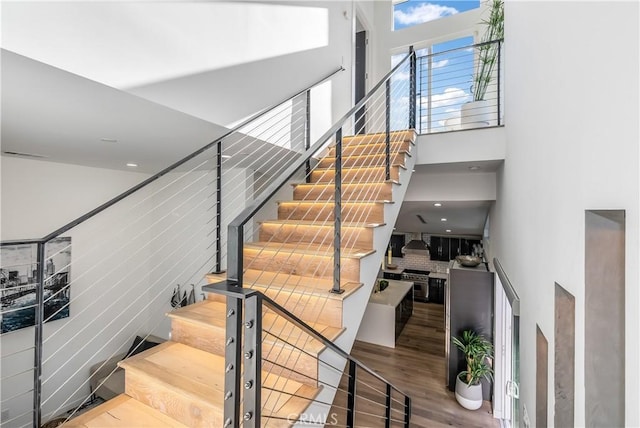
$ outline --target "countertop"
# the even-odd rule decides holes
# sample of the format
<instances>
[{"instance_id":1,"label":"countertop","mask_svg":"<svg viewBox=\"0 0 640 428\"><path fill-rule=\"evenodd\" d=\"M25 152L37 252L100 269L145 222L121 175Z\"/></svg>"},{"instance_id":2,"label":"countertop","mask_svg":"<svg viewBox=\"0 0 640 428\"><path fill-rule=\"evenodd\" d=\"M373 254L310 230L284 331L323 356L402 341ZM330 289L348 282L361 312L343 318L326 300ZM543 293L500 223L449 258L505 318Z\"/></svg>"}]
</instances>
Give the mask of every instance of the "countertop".
<instances>
[{"instance_id":1,"label":"countertop","mask_svg":"<svg viewBox=\"0 0 640 428\"><path fill-rule=\"evenodd\" d=\"M406 294L413 289L413 282L390 280L385 280L389 282L389 286L384 291L377 293L372 293L369 302L377 304L386 305L394 307L398 306Z\"/></svg>"},{"instance_id":2,"label":"countertop","mask_svg":"<svg viewBox=\"0 0 640 428\"><path fill-rule=\"evenodd\" d=\"M399 268L401 267L394 269L388 269L386 268L381 271L383 272L395 274L401 274L404 270L404 268Z\"/></svg>"},{"instance_id":3,"label":"countertop","mask_svg":"<svg viewBox=\"0 0 640 428\"><path fill-rule=\"evenodd\" d=\"M488 270L485 264L486 263L480 263L478 266L474 267L467 267L463 266L458 262L456 260L452 260L451 262L450 269L458 269L476 271L480 271L487 272Z\"/></svg>"},{"instance_id":4,"label":"countertop","mask_svg":"<svg viewBox=\"0 0 640 428\"><path fill-rule=\"evenodd\" d=\"M433 272L429 274L429 278L446 279L448 279L448 275L447 273Z\"/></svg>"}]
</instances>

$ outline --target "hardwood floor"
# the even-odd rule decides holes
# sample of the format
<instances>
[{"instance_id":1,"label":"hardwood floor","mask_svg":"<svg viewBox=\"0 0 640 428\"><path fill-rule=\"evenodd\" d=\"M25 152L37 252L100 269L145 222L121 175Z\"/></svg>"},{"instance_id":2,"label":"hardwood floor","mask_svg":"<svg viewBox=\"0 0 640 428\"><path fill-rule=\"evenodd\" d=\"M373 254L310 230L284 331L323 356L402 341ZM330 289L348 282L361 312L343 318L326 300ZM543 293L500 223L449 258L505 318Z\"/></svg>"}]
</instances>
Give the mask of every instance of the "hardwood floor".
<instances>
[{"instance_id":1,"label":"hardwood floor","mask_svg":"<svg viewBox=\"0 0 640 428\"><path fill-rule=\"evenodd\" d=\"M414 313L398 339L395 349L356 341L352 351L354 357L384 377L404 392L412 397L412 410L411 427L418 427L499 427L499 421L493 418L490 402L485 402L482 408L476 411L470 411L463 408L456 402L453 392L449 391L445 384L444 325L444 305L416 302L414 306ZM383 412L372 410L381 407L372 405L367 406L367 412L383 416ZM364 381L379 389L382 387L372 379ZM373 426L362 419L363 423L356 422L356 426ZM369 387L357 385L359 393L366 391ZM400 414L394 412L391 416L401 418ZM395 422L392 426L402 426ZM381 423L378 419L376 427Z\"/></svg>"}]
</instances>

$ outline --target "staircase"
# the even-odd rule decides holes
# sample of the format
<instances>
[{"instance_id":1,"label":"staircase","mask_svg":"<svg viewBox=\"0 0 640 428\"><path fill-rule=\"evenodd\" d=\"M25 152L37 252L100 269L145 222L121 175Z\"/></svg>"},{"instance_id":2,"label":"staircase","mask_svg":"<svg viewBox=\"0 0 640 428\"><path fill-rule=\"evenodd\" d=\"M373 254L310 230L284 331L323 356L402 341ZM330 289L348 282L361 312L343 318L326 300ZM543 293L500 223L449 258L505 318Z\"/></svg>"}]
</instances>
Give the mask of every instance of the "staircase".
<instances>
[{"instance_id":1,"label":"staircase","mask_svg":"<svg viewBox=\"0 0 640 428\"><path fill-rule=\"evenodd\" d=\"M390 157L390 179L386 181L385 156L385 134L370 134L344 138L342 158L342 212L340 273L342 294L330 293L333 283L334 148L330 148L309 176L311 182L292 185L292 200L277 202L277 219L260 222L258 240L244 245L242 286L260 291L332 341L342 340L343 349L350 349L367 302L412 170L413 160L411 156L415 138L415 131L391 132ZM171 312L171 340L120 362L125 371L126 385L125 393L68 421L66 427L176 427L189 426L223 427L226 305L224 297L211 293L206 300ZM325 345L267 309L262 320L265 332L262 348L262 426L291 426L323 391L321 363ZM224 276L211 274L208 279L212 283L224 280ZM360 315L355 322L346 320L346 312Z\"/></svg>"}]
</instances>

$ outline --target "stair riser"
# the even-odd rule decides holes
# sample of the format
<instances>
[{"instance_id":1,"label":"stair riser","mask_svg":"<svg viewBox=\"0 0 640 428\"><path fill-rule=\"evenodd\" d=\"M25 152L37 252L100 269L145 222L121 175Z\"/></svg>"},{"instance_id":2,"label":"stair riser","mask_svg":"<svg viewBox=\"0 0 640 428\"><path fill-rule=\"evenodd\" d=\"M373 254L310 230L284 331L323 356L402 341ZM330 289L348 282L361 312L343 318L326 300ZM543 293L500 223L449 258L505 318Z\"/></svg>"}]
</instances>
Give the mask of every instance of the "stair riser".
<instances>
[{"instance_id":1,"label":"stair riser","mask_svg":"<svg viewBox=\"0 0 640 428\"><path fill-rule=\"evenodd\" d=\"M284 251L279 252L250 250L245 249L244 254L244 267L248 269L253 269L292 274L301 276L331 278L333 275L333 259L332 255L321 256L295 253ZM359 282L360 274L360 264L358 259L350 258L341 258L341 279L355 282Z\"/></svg>"},{"instance_id":2,"label":"stair riser","mask_svg":"<svg viewBox=\"0 0 640 428\"><path fill-rule=\"evenodd\" d=\"M276 290L275 289L256 288L288 310L298 317L310 323L317 323L338 328L342 328L342 314L343 304L341 300L336 300L325 297L320 294L314 295L308 295ZM327 296L330 290L326 290Z\"/></svg>"},{"instance_id":3,"label":"stair riser","mask_svg":"<svg viewBox=\"0 0 640 428\"><path fill-rule=\"evenodd\" d=\"M188 426L197 427L223 427L223 410L205 402L206 396L198 400L180 393L160 382L154 382L153 378L130 369L126 370L125 393L139 401Z\"/></svg>"},{"instance_id":4,"label":"stair riser","mask_svg":"<svg viewBox=\"0 0 640 428\"><path fill-rule=\"evenodd\" d=\"M299 204L280 204L278 207L278 220L301 220L312 221L321 218L329 220L334 220L334 203L326 204L309 204L301 203ZM343 203L342 208L342 222L359 222L384 223L384 204L379 203L363 204L353 204Z\"/></svg>"},{"instance_id":5,"label":"stair riser","mask_svg":"<svg viewBox=\"0 0 640 428\"><path fill-rule=\"evenodd\" d=\"M311 244L329 244L333 243L334 237L334 230L332 226L322 227L302 225L278 224L267 224L261 224L259 237L260 241L284 243L301 242ZM373 229L369 228L347 228L343 227L341 233L343 248L352 248L369 249L373 248Z\"/></svg>"},{"instance_id":6,"label":"stair riser","mask_svg":"<svg viewBox=\"0 0 640 428\"><path fill-rule=\"evenodd\" d=\"M346 185L342 187L342 200L360 201L383 200L392 200L392 183L370 183L372 184L354 185ZM294 200L305 200L309 201L324 200L333 200L335 195L334 186L317 185L313 186L309 185L300 185L295 187L293 196Z\"/></svg>"},{"instance_id":7,"label":"stair riser","mask_svg":"<svg viewBox=\"0 0 640 428\"><path fill-rule=\"evenodd\" d=\"M343 143L346 145L368 144L377 143L382 143L386 141L386 133L379 133L377 134L367 134L355 136L348 136L343 138ZM395 131L390 133L390 141L414 141L416 136L414 131Z\"/></svg>"},{"instance_id":8,"label":"stair riser","mask_svg":"<svg viewBox=\"0 0 640 428\"><path fill-rule=\"evenodd\" d=\"M365 155L378 154L384 154L386 149L386 144L378 143L380 144L367 144L343 145L343 151L342 149L343 156ZM410 151L411 147L411 143L407 141L405 142L392 142L390 145L390 153L396 153L401 150ZM329 149L329 156L335 157L336 150L334 146Z\"/></svg>"},{"instance_id":9,"label":"stair riser","mask_svg":"<svg viewBox=\"0 0 640 428\"><path fill-rule=\"evenodd\" d=\"M374 168L363 168L343 169L342 174L342 182L349 183L379 182L386 180L386 173L384 167L378 167ZM329 183L334 181L335 174L333 170L316 170L311 172L311 183ZM396 166L392 166L390 169L390 179L398 181L399 179L399 171L400 167Z\"/></svg>"},{"instance_id":10,"label":"stair riser","mask_svg":"<svg viewBox=\"0 0 640 428\"><path fill-rule=\"evenodd\" d=\"M369 167L378 166L384 166L386 161L384 155L376 155L372 156L343 157L342 167L348 167L365 166ZM390 163L396 165L404 165L406 153L398 153L390 155ZM318 164L318 168L329 168L334 166L336 160L332 157L324 157Z\"/></svg>"},{"instance_id":11,"label":"stair riser","mask_svg":"<svg viewBox=\"0 0 640 428\"><path fill-rule=\"evenodd\" d=\"M300 382L316 387L318 383L313 380L317 378L318 364L316 359L299 350L274 344L275 339L267 334L263 343L263 369L278 374L284 374ZM225 348L225 329L212 326L207 327L194 323L186 322L178 318L172 318L172 340L192 347L218 355L224 356ZM271 363L274 362L285 367L295 367L297 374ZM294 337L292 344L303 347L304 339L297 344ZM274 334L279 333L275 330Z\"/></svg>"}]
</instances>

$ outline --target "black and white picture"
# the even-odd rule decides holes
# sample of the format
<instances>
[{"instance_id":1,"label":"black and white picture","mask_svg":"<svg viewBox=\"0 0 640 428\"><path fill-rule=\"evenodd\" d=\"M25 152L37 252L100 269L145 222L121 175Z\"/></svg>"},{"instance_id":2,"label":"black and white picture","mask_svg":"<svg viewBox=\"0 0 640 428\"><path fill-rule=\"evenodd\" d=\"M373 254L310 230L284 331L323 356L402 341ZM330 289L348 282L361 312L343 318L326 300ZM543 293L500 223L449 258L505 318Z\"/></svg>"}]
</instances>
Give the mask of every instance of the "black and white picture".
<instances>
[{"instance_id":1,"label":"black and white picture","mask_svg":"<svg viewBox=\"0 0 640 428\"><path fill-rule=\"evenodd\" d=\"M1 246L0 251L0 291L1 305L0 316L1 334L35 325L36 285L38 281L37 276L37 244L13 244ZM44 318L45 322L56 320L68 317L70 312L70 288L71 238L57 238L47 243L45 247L44 290Z\"/></svg>"}]
</instances>

